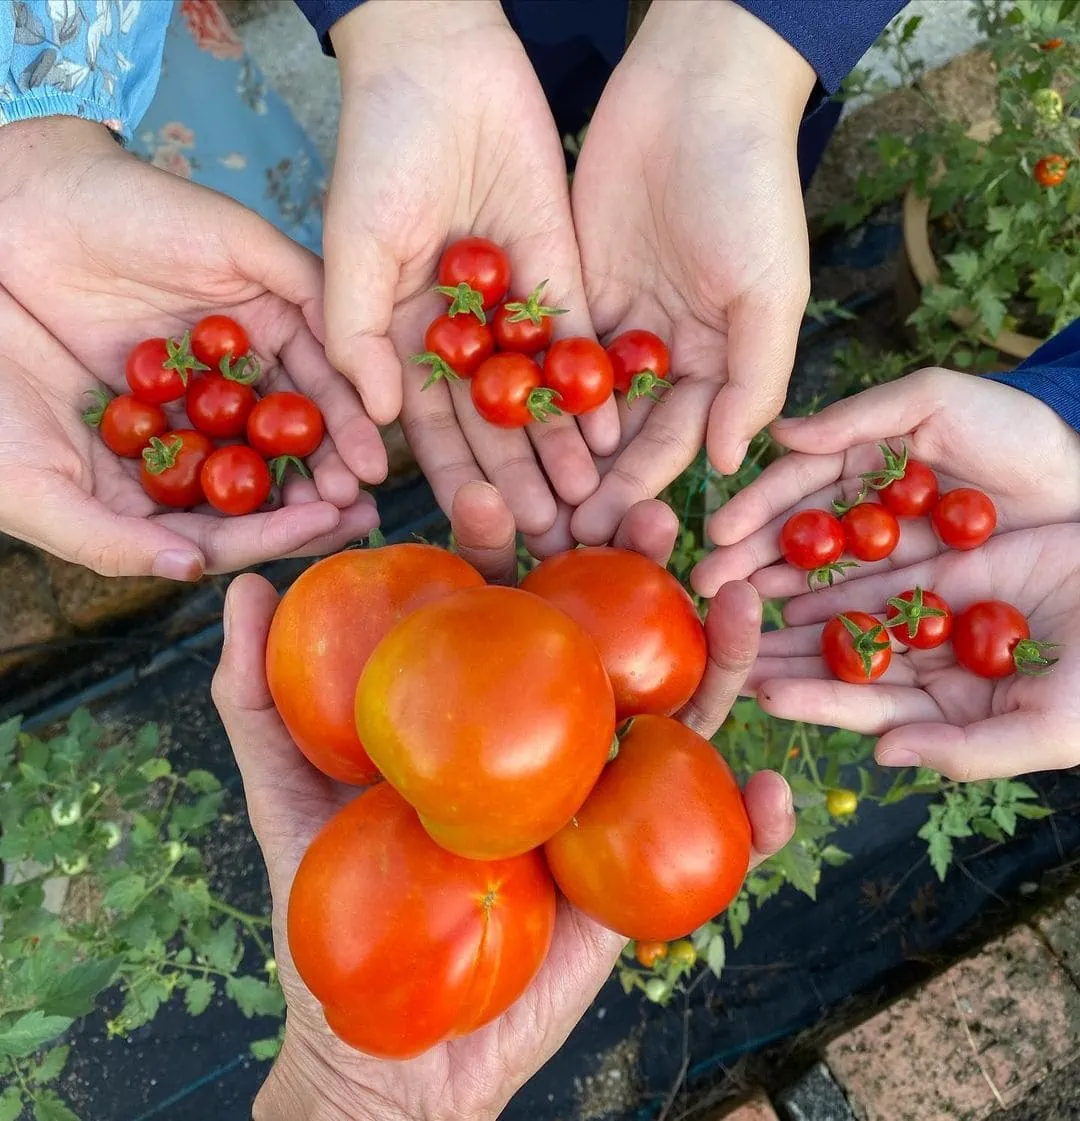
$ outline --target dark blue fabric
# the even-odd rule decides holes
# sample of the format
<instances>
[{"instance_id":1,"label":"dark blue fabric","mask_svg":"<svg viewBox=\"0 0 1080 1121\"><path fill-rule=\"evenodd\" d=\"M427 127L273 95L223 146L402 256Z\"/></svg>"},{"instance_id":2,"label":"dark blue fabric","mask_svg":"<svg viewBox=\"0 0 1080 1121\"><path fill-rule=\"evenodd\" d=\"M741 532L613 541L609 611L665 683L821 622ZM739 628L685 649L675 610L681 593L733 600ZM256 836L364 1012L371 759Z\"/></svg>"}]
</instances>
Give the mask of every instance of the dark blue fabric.
<instances>
[{"instance_id":1,"label":"dark blue fabric","mask_svg":"<svg viewBox=\"0 0 1080 1121\"><path fill-rule=\"evenodd\" d=\"M1075 429L1080 430L1080 320L1076 320L1068 327L1050 339L1010 373L990 375L991 379L1022 390L1042 400Z\"/></svg>"}]
</instances>

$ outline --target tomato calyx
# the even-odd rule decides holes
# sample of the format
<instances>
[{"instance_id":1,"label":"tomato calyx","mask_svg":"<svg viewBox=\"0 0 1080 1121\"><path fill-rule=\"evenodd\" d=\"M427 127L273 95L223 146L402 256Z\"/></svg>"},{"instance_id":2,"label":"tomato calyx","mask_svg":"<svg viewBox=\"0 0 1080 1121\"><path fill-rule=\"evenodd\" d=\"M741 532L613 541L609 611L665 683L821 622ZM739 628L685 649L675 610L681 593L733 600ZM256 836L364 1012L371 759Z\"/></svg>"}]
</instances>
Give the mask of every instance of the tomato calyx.
<instances>
[{"instance_id":1,"label":"tomato calyx","mask_svg":"<svg viewBox=\"0 0 1080 1121\"><path fill-rule=\"evenodd\" d=\"M176 466L177 458L183 447L183 438L177 435L167 443L158 436L151 437L147 447L143 451L142 456L148 472L152 475L159 475Z\"/></svg>"},{"instance_id":2,"label":"tomato calyx","mask_svg":"<svg viewBox=\"0 0 1080 1121\"><path fill-rule=\"evenodd\" d=\"M864 630L846 615L840 614L838 618L852 639L852 651L860 658L867 680L871 678L873 656L883 650L889 648L890 644L883 625L879 623L875 627Z\"/></svg>"},{"instance_id":3,"label":"tomato calyx","mask_svg":"<svg viewBox=\"0 0 1080 1121\"><path fill-rule=\"evenodd\" d=\"M947 615L946 611L926 605L924 601L924 590L916 584L909 600L899 596L887 599L887 607L895 608L897 616L888 622L889 630L906 624L908 638L916 638L920 622L924 618L943 617Z\"/></svg>"},{"instance_id":4,"label":"tomato calyx","mask_svg":"<svg viewBox=\"0 0 1080 1121\"><path fill-rule=\"evenodd\" d=\"M544 305L542 301L543 291L549 281L543 280L529 295L525 300L508 302L504 305L508 316L508 322L517 323L528 320L538 327L544 318L566 314L568 309Z\"/></svg>"},{"instance_id":5,"label":"tomato calyx","mask_svg":"<svg viewBox=\"0 0 1080 1121\"><path fill-rule=\"evenodd\" d=\"M413 356L410 361L418 365L425 365L431 367L431 371L421 388L425 390L441 380L454 381L460 381L461 377L441 356L432 351L427 351Z\"/></svg>"},{"instance_id":6,"label":"tomato calyx","mask_svg":"<svg viewBox=\"0 0 1080 1121\"><path fill-rule=\"evenodd\" d=\"M1026 676L1044 676L1052 671L1053 666L1059 661L1057 657L1046 657L1044 651L1059 648L1060 644L1044 642L1029 639L1019 641L1013 651L1013 659L1017 672Z\"/></svg>"},{"instance_id":7,"label":"tomato calyx","mask_svg":"<svg viewBox=\"0 0 1080 1121\"><path fill-rule=\"evenodd\" d=\"M881 469L863 473L859 476L864 482L865 486L875 490L882 490L891 484L904 478L908 462L908 450L906 444L902 444L902 449L899 454L895 453L887 443L882 443L878 445L883 457L884 464Z\"/></svg>"},{"instance_id":8,"label":"tomato calyx","mask_svg":"<svg viewBox=\"0 0 1080 1121\"><path fill-rule=\"evenodd\" d=\"M526 406L534 419L539 422L545 423L553 416L562 415L562 409L558 407L558 402L561 398L561 394L557 391L544 387L531 390L526 401Z\"/></svg>"},{"instance_id":9,"label":"tomato calyx","mask_svg":"<svg viewBox=\"0 0 1080 1121\"><path fill-rule=\"evenodd\" d=\"M311 472L301 458L291 455L282 455L270 459L267 464L275 484L281 486L289 469L294 468L304 479L311 479Z\"/></svg>"},{"instance_id":10,"label":"tomato calyx","mask_svg":"<svg viewBox=\"0 0 1080 1121\"><path fill-rule=\"evenodd\" d=\"M651 370L643 370L632 377L630 387L626 394L627 406L631 405L637 400L644 398L660 402L662 393L672 388L672 383Z\"/></svg>"},{"instance_id":11,"label":"tomato calyx","mask_svg":"<svg viewBox=\"0 0 1080 1121\"><path fill-rule=\"evenodd\" d=\"M219 363L219 371L224 378L242 385L250 386L261 376L261 367L259 361L254 355L246 354L235 358L230 355L223 356Z\"/></svg>"},{"instance_id":12,"label":"tomato calyx","mask_svg":"<svg viewBox=\"0 0 1080 1121\"><path fill-rule=\"evenodd\" d=\"M841 499L837 499L832 502L832 509L839 518L857 506L865 502L868 496L870 487L865 481L855 498L849 502L845 502Z\"/></svg>"},{"instance_id":13,"label":"tomato calyx","mask_svg":"<svg viewBox=\"0 0 1080 1121\"><path fill-rule=\"evenodd\" d=\"M810 591L817 591L815 585L832 587L836 576L848 568L859 567L858 563L853 561L837 561L811 570L807 575L807 584Z\"/></svg>"},{"instance_id":14,"label":"tomato calyx","mask_svg":"<svg viewBox=\"0 0 1080 1121\"><path fill-rule=\"evenodd\" d=\"M486 324L487 321L482 294L466 283L462 282L455 286L449 286L437 285L433 290L451 299L446 314L452 318L459 314L474 314L481 324Z\"/></svg>"},{"instance_id":15,"label":"tomato calyx","mask_svg":"<svg viewBox=\"0 0 1080 1121\"><path fill-rule=\"evenodd\" d=\"M94 403L85 409L82 415L83 421L90 427L97 428L101 425L105 410L113 398L106 390L100 388L87 391L85 395L91 397Z\"/></svg>"},{"instance_id":16,"label":"tomato calyx","mask_svg":"<svg viewBox=\"0 0 1080 1121\"><path fill-rule=\"evenodd\" d=\"M162 369L175 370L185 388L191 373L208 371L210 367L198 360L191 349L191 335L190 331L179 338L170 338L166 339L167 358L162 365Z\"/></svg>"}]
</instances>

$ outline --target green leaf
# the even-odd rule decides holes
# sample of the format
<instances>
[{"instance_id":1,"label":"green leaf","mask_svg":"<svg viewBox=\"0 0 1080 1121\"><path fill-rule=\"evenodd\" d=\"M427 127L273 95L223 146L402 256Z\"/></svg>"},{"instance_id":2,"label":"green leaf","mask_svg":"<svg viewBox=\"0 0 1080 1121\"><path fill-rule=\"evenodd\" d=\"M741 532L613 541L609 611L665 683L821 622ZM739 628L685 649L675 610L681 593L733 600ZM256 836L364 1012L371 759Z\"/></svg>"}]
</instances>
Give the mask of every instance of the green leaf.
<instances>
[{"instance_id":1,"label":"green leaf","mask_svg":"<svg viewBox=\"0 0 1080 1121\"><path fill-rule=\"evenodd\" d=\"M23 1107L22 1093L15 1086L9 1086L0 1097L0 1121L15 1121L21 1115Z\"/></svg>"},{"instance_id":2,"label":"green leaf","mask_svg":"<svg viewBox=\"0 0 1080 1121\"><path fill-rule=\"evenodd\" d=\"M40 1004L46 1012L56 1015L78 1018L89 1014L95 1008L95 998L111 985L124 959L118 956L106 959L84 961L58 976L54 977L41 997Z\"/></svg>"},{"instance_id":3,"label":"green leaf","mask_svg":"<svg viewBox=\"0 0 1080 1121\"><path fill-rule=\"evenodd\" d=\"M169 760L159 757L145 761L138 769L138 773L148 782L153 782L172 774L172 768Z\"/></svg>"},{"instance_id":4,"label":"green leaf","mask_svg":"<svg viewBox=\"0 0 1080 1121\"><path fill-rule=\"evenodd\" d=\"M262 1061L272 1061L276 1059L281 1049L281 1040L277 1037L270 1037L265 1039L252 1042L250 1046L251 1053L255 1059ZM624 979L624 989L628 994L633 987L633 980L628 988Z\"/></svg>"},{"instance_id":5,"label":"green leaf","mask_svg":"<svg viewBox=\"0 0 1080 1121\"><path fill-rule=\"evenodd\" d=\"M208 937L202 940L194 947L211 967L230 973L238 964L243 951L238 942L235 924L230 921L223 923L212 931Z\"/></svg>"},{"instance_id":6,"label":"green leaf","mask_svg":"<svg viewBox=\"0 0 1080 1121\"><path fill-rule=\"evenodd\" d=\"M51 1082L60 1076L67 1062L71 1049L67 1044L52 1049L32 1073L31 1078L34 1083L41 1084Z\"/></svg>"},{"instance_id":7,"label":"green leaf","mask_svg":"<svg viewBox=\"0 0 1080 1121\"><path fill-rule=\"evenodd\" d=\"M252 976L229 977L226 983L226 994L234 1000L244 1016L250 1018L256 1015L279 1016L283 1009L283 1000L280 990Z\"/></svg>"},{"instance_id":8,"label":"green leaf","mask_svg":"<svg viewBox=\"0 0 1080 1121\"><path fill-rule=\"evenodd\" d=\"M214 793L221 789L221 784L216 777L207 771L197 769L186 774L185 781L190 789L195 793L201 794Z\"/></svg>"},{"instance_id":9,"label":"green leaf","mask_svg":"<svg viewBox=\"0 0 1080 1121\"><path fill-rule=\"evenodd\" d=\"M953 847L951 839L942 832L932 832L927 839L929 858L932 866L941 881L945 880L952 858Z\"/></svg>"},{"instance_id":10,"label":"green leaf","mask_svg":"<svg viewBox=\"0 0 1080 1121\"><path fill-rule=\"evenodd\" d=\"M0 1055L16 1058L26 1057L65 1032L72 1024L73 1018L55 1015L47 1016L40 1010L34 1010L23 1015L12 1024L4 1028L0 1028Z\"/></svg>"},{"instance_id":11,"label":"green leaf","mask_svg":"<svg viewBox=\"0 0 1080 1121\"><path fill-rule=\"evenodd\" d=\"M722 934L718 934L710 940L706 953L706 963L708 967L715 976L720 977L723 971L726 960L726 943Z\"/></svg>"},{"instance_id":12,"label":"green leaf","mask_svg":"<svg viewBox=\"0 0 1080 1121\"><path fill-rule=\"evenodd\" d=\"M129 1031L141 1026L154 1018L160 1007L169 997L169 989L166 983L154 973L140 975L129 988L121 1015L124 1026Z\"/></svg>"},{"instance_id":13,"label":"green leaf","mask_svg":"<svg viewBox=\"0 0 1080 1121\"><path fill-rule=\"evenodd\" d=\"M1012 809L1006 806L998 805L993 808L991 812L991 818L1007 835L1012 836L1015 832L1017 821L1017 815Z\"/></svg>"},{"instance_id":14,"label":"green leaf","mask_svg":"<svg viewBox=\"0 0 1080 1121\"><path fill-rule=\"evenodd\" d=\"M946 255L944 259L954 272L962 285L972 285L977 281L984 267L977 254L969 250L965 250Z\"/></svg>"},{"instance_id":15,"label":"green leaf","mask_svg":"<svg viewBox=\"0 0 1080 1121\"><path fill-rule=\"evenodd\" d=\"M33 1114L35 1121L80 1121L77 1115L56 1095L50 1092L38 1098L34 1105Z\"/></svg>"},{"instance_id":16,"label":"green leaf","mask_svg":"<svg viewBox=\"0 0 1080 1121\"><path fill-rule=\"evenodd\" d=\"M1054 811L1046 807L1038 805L1032 805L1022 802L1018 802L1011 807L1012 811L1018 816L1026 819L1039 820L1053 815Z\"/></svg>"},{"instance_id":17,"label":"green leaf","mask_svg":"<svg viewBox=\"0 0 1080 1121\"><path fill-rule=\"evenodd\" d=\"M995 338L1002 329L1007 310L1005 303L992 291L985 289L981 289L974 294L972 300L973 306L984 326L988 335Z\"/></svg>"},{"instance_id":18,"label":"green leaf","mask_svg":"<svg viewBox=\"0 0 1080 1121\"><path fill-rule=\"evenodd\" d=\"M187 987L185 991L185 1004L189 1013L193 1016L201 1015L208 1008L215 993L215 985L208 979L203 977L194 979Z\"/></svg>"},{"instance_id":19,"label":"green leaf","mask_svg":"<svg viewBox=\"0 0 1080 1121\"><path fill-rule=\"evenodd\" d=\"M123 876L112 884L107 891L103 900L103 907L125 914L134 909L146 894L147 886L145 877L137 873L131 873Z\"/></svg>"}]
</instances>

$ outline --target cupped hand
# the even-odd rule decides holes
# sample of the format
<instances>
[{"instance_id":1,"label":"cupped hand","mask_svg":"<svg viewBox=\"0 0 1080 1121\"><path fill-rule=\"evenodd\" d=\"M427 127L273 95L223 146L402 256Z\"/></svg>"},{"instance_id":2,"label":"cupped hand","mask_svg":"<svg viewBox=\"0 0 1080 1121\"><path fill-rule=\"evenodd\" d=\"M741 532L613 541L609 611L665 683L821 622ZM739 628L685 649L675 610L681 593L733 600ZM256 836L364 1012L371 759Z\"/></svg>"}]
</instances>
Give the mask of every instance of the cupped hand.
<instances>
[{"instance_id":1,"label":"cupped hand","mask_svg":"<svg viewBox=\"0 0 1080 1121\"><path fill-rule=\"evenodd\" d=\"M670 344L673 386L659 401L620 402L622 439L618 456L600 467L604 479L596 493L577 509L571 524L576 539L593 544L607 540L631 504L656 494L688 466L705 441L715 468L730 474L739 468L750 439L782 409L809 289L808 241L796 155L798 123L815 78L812 69L784 40L736 4L683 0L654 5L609 83L589 127L573 180L573 206L590 309L597 332L604 337L632 328L650 329Z\"/></svg>"},{"instance_id":2,"label":"cupped hand","mask_svg":"<svg viewBox=\"0 0 1080 1121\"><path fill-rule=\"evenodd\" d=\"M506 250L511 264L512 294L524 297L546 280L544 303L568 310L556 322L557 335L593 335L582 283L562 146L539 83L497 0L452 5L438 0L370 0L333 26L331 34L341 65L343 88L342 124L328 206L324 242L327 271L327 346L332 362L355 383L372 418L386 424L400 413L404 432L443 509L449 512L456 489L465 481L490 479L504 496L522 533L543 534L556 519L556 496L575 507L597 488L598 476L590 451L608 455L618 443L618 416L611 401L576 422L566 415L516 431L495 428L477 416L465 381L422 388L427 371L402 362L422 351L426 325L446 309L447 299L432 292L440 254L447 243L470 233L490 238Z\"/></svg>"},{"instance_id":3,"label":"cupped hand","mask_svg":"<svg viewBox=\"0 0 1080 1121\"><path fill-rule=\"evenodd\" d=\"M550 955L530 989L504 1016L477 1032L401 1064L370 1059L346 1047L329 1033L319 1005L296 975L285 937L286 902L302 853L322 824L357 792L324 778L308 764L289 738L273 707L263 668L267 634L277 597L267 581L249 574L233 581L226 604L226 641L213 693L241 769L250 817L266 861L274 903L276 958L289 1009L284 1050L257 1102L255 1116L266 1121L303 1116L358 1121L492 1121L513 1093L556 1051L611 972L624 941L561 902ZM741 583L722 590L707 621L710 661L700 689L680 718L703 735L711 735L723 720L754 659L761 608L753 589ZM473 483L459 490L453 506L453 527L460 552L492 581L511 582L515 571L513 515L493 487ZM781 776L765 771L753 777L744 791L753 828L754 863L780 849L792 835L794 821L789 791ZM660 503L641 503L625 517L615 540L663 562L672 548L677 527L673 513Z\"/></svg>"},{"instance_id":4,"label":"cupped hand","mask_svg":"<svg viewBox=\"0 0 1080 1121\"><path fill-rule=\"evenodd\" d=\"M366 416L351 386L327 362L321 344L321 269L318 260L250 211L225 197L144 164L124 151L102 126L71 117L13 123L0 130L0 375L0 529L107 575L152 574L185 580L293 553L327 552L368 533L378 522L373 500L358 485L384 477L387 459L377 429ZM295 388L314 399L326 417L328 436L311 459L313 481L298 479L285 487L283 508L228 520L209 513L164 513L147 498L137 479L137 462L116 459L80 420L88 392L101 385L125 392L124 362L129 350L143 338L181 334L210 311L231 314L246 328L265 369L259 390Z\"/></svg>"},{"instance_id":5,"label":"cupped hand","mask_svg":"<svg viewBox=\"0 0 1080 1121\"><path fill-rule=\"evenodd\" d=\"M695 589L706 597L727 581L750 578L765 598L794 595L805 589L805 572L780 563L779 534L785 519L797 510L811 507L830 508L835 498L851 499L860 491L860 473L881 469L883 459L879 444L886 441L898 453L903 443L911 456L936 470L942 492L959 487L974 487L988 493L996 505L998 533L1080 519L1080 435L1037 398L1000 383L942 369L926 369L855 395L807 418L779 421L771 428L776 440L792 449L713 515L708 532L718 548L698 565L692 578ZM906 566L936 555L943 550L927 519L902 519L899 547L887 560L848 570L839 580L859 579L871 572Z\"/></svg>"},{"instance_id":6,"label":"cupped hand","mask_svg":"<svg viewBox=\"0 0 1080 1121\"><path fill-rule=\"evenodd\" d=\"M977 551L945 553L902 569L851 578L842 586L804 594L787 602L784 616L790 627L762 635L759 657L748 681L764 710L777 717L841 727L879 737L874 756L884 766L924 766L963 782L1080 765L1080 569L1075 561L1080 547L1080 526L1063 524L999 534ZM882 618L887 599L915 586L938 593L957 613L974 602L996 598L1014 605L1028 618L1032 639L1059 645L1045 654L1059 659L1049 672L1038 676L1018 675L992 681L977 677L956 664L951 643L932 650L907 650L894 641L891 666L877 682L859 686L832 680L818 652L823 622L837 613L862 610Z\"/></svg>"}]
</instances>

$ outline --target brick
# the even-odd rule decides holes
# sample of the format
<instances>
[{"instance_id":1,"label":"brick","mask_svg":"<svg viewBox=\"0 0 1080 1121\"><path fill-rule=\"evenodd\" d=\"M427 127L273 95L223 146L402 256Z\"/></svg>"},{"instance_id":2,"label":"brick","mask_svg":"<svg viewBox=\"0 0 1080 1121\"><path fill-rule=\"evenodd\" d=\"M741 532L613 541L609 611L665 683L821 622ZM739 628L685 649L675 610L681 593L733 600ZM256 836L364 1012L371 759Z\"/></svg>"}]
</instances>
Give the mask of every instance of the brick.
<instances>
[{"instance_id":1,"label":"brick","mask_svg":"<svg viewBox=\"0 0 1080 1121\"><path fill-rule=\"evenodd\" d=\"M1036 932L1022 926L945 973L828 1046L825 1058L861 1121L981 1121L999 1107L1013 1105L1052 1068L1067 1064L1080 1047L1080 992Z\"/></svg>"},{"instance_id":2,"label":"brick","mask_svg":"<svg viewBox=\"0 0 1080 1121\"><path fill-rule=\"evenodd\" d=\"M732 1109L725 1107L719 1112L707 1115L704 1121L778 1121L777 1115L765 1094L760 1090L755 1092L751 1098Z\"/></svg>"},{"instance_id":3,"label":"brick","mask_svg":"<svg viewBox=\"0 0 1080 1121\"><path fill-rule=\"evenodd\" d=\"M34 651L6 654L4 650L25 645L46 642L61 635L65 630L44 569L38 556L17 547L0 558L0 675L35 657Z\"/></svg>"},{"instance_id":4,"label":"brick","mask_svg":"<svg viewBox=\"0 0 1080 1121\"><path fill-rule=\"evenodd\" d=\"M1060 962L1071 975L1076 984L1080 986L1080 891L1066 898L1061 904L1036 918L1035 924Z\"/></svg>"},{"instance_id":5,"label":"brick","mask_svg":"<svg viewBox=\"0 0 1080 1121\"><path fill-rule=\"evenodd\" d=\"M181 593L185 587L175 582L148 577L105 577L79 566L46 555L43 559L50 576L53 591L61 616L78 630L96 630L113 621L132 617L159 605Z\"/></svg>"}]
</instances>

